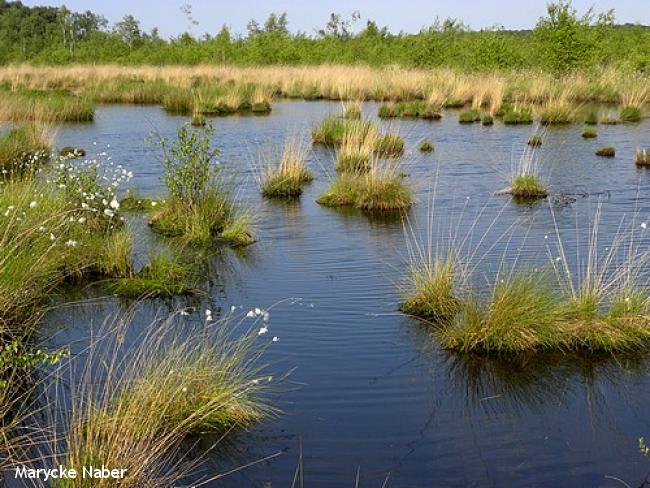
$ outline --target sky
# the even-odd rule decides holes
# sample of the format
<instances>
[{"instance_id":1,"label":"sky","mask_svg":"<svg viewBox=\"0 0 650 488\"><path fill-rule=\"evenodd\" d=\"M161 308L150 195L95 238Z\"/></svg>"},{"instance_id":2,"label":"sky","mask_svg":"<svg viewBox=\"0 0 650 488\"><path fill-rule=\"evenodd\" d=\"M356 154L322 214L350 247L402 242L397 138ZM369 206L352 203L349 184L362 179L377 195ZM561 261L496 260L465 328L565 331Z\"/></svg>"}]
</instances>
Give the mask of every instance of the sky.
<instances>
[{"instance_id":1,"label":"sky","mask_svg":"<svg viewBox=\"0 0 650 488\"><path fill-rule=\"evenodd\" d=\"M197 36L207 32L215 34L224 23L237 33L246 33L246 23L252 18L262 21L272 12L287 12L290 30L312 33L325 24L331 12L337 12L349 18L353 11L359 11L362 19L356 25L357 30L369 20L375 20L381 27L388 26L391 32L417 32L421 27L431 24L437 16L441 18L451 17L461 19L473 29L497 26L503 26L508 29L519 29L532 28L540 17L545 14L547 0L321 0L317 1L299 0L114 0L107 1L92 0L22 0L25 5L46 5L59 6L64 4L71 10L91 10L104 16L112 23L130 13L140 20L142 29L149 31L154 27L158 27L162 36L169 37L188 30ZM582 14L592 5L597 13L614 8L617 23L635 23L650 24L650 0L573 0L574 7ZM180 8L186 2L192 6L193 16L200 24L191 28Z\"/></svg>"}]
</instances>

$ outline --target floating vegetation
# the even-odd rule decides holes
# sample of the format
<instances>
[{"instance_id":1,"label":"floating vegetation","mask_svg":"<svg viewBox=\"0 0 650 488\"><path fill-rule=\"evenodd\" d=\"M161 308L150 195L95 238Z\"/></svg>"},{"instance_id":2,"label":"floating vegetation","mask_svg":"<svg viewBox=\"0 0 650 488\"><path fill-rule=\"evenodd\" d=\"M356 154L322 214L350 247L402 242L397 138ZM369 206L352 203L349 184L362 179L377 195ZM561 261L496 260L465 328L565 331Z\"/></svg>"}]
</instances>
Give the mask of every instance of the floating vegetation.
<instances>
[{"instance_id":1,"label":"floating vegetation","mask_svg":"<svg viewBox=\"0 0 650 488\"><path fill-rule=\"evenodd\" d=\"M598 156L605 157L615 157L615 148L611 146L607 146L597 149L595 154Z\"/></svg>"},{"instance_id":2,"label":"floating vegetation","mask_svg":"<svg viewBox=\"0 0 650 488\"><path fill-rule=\"evenodd\" d=\"M193 265L182 258L180 251L165 250L151 255L148 263L137 273L111 282L110 287L113 292L119 295L132 298L142 298L169 297L194 293L197 277L197 273Z\"/></svg>"},{"instance_id":3,"label":"floating vegetation","mask_svg":"<svg viewBox=\"0 0 650 488\"><path fill-rule=\"evenodd\" d=\"M619 119L624 122L639 122L642 118L642 108L635 106L625 106L621 108L619 115Z\"/></svg>"},{"instance_id":4,"label":"floating vegetation","mask_svg":"<svg viewBox=\"0 0 650 488\"><path fill-rule=\"evenodd\" d=\"M585 127L583 130L582 134L582 138L587 139L593 138L597 138L598 136L598 132L596 128L594 127Z\"/></svg>"}]
</instances>

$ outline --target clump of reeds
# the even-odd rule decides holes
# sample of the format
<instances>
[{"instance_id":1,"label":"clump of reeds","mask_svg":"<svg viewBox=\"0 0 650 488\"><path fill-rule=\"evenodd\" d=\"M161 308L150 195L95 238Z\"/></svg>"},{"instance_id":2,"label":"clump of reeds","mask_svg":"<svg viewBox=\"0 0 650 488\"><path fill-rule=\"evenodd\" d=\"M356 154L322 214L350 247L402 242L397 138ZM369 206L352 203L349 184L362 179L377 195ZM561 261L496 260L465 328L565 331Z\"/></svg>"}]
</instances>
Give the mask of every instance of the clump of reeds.
<instances>
[{"instance_id":1,"label":"clump of reeds","mask_svg":"<svg viewBox=\"0 0 650 488\"><path fill-rule=\"evenodd\" d=\"M641 79L633 79L626 88L621 92L621 108L619 114L620 120L624 122L637 122L641 120L643 116L643 109L645 105L650 99L650 90L647 84L647 80Z\"/></svg>"},{"instance_id":2,"label":"clump of reeds","mask_svg":"<svg viewBox=\"0 0 650 488\"><path fill-rule=\"evenodd\" d=\"M343 118L350 120L360 120L362 115L362 111L363 101L359 100L350 100L348 101L343 101L342 104L343 114Z\"/></svg>"},{"instance_id":3,"label":"clump of reeds","mask_svg":"<svg viewBox=\"0 0 650 488\"><path fill-rule=\"evenodd\" d=\"M373 156L369 161L367 170L361 171L339 173L330 183L328 190L316 201L320 204L333 207L344 206L349 206L369 211L394 211L408 209L413 203L413 198L411 186L401 172L399 161L394 159L383 160Z\"/></svg>"},{"instance_id":4,"label":"clump of reeds","mask_svg":"<svg viewBox=\"0 0 650 488\"><path fill-rule=\"evenodd\" d=\"M628 105L623 107L622 107L619 113L619 119L624 122L639 122L642 118L643 113L641 107Z\"/></svg>"},{"instance_id":5,"label":"clump of reeds","mask_svg":"<svg viewBox=\"0 0 650 488\"><path fill-rule=\"evenodd\" d=\"M379 136L377 129L373 126L357 125L355 124L346 131L343 136L343 140L337 150L336 171L357 172L364 171L369 168L369 163L375 152Z\"/></svg>"},{"instance_id":6,"label":"clump of reeds","mask_svg":"<svg viewBox=\"0 0 650 488\"><path fill-rule=\"evenodd\" d=\"M598 136L598 132L596 128L592 127L585 127L583 130L582 134L582 138L586 139L595 138Z\"/></svg>"},{"instance_id":7,"label":"clump of reeds","mask_svg":"<svg viewBox=\"0 0 650 488\"><path fill-rule=\"evenodd\" d=\"M306 161L309 149L305 143L297 136L291 136L285 140L283 151L278 162L269 157L261 163L260 186L261 191L264 196L273 198L298 197L302 192L303 186L313 180L313 176L306 168Z\"/></svg>"},{"instance_id":8,"label":"clump of reeds","mask_svg":"<svg viewBox=\"0 0 650 488\"><path fill-rule=\"evenodd\" d=\"M615 148L611 146L606 146L601 148L597 149L595 154L602 157L615 157Z\"/></svg>"},{"instance_id":9,"label":"clump of reeds","mask_svg":"<svg viewBox=\"0 0 650 488\"><path fill-rule=\"evenodd\" d=\"M420 152L426 152L424 153L433 152L435 148L432 142L428 140L424 140L420 143L419 148Z\"/></svg>"},{"instance_id":10,"label":"clump of reeds","mask_svg":"<svg viewBox=\"0 0 650 488\"><path fill-rule=\"evenodd\" d=\"M650 153L647 149L643 148L644 149L637 149L636 152L635 161L637 165L650 165Z\"/></svg>"},{"instance_id":11,"label":"clump of reeds","mask_svg":"<svg viewBox=\"0 0 650 488\"><path fill-rule=\"evenodd\" d=\"M517 164L513 165L511 173L510 184L510 194L517 199L532 199L543 198L548 195L548 191L545 186L540 180L538 163L533 151L528 150L524 151Z\"/></svg>"},{"instance_id":12,"label":"clump of reeds","mask_svg":"<svg viewBox=\"0 0 650 488\"><path fill-rule=\"evenodd\" d=\"M204 115L200 114L194 114L192 117L191 121L191 125L194 127L202 127L206 125L206 121Z\"/></svg>"},{"instance_id":13,"label":"clump of reeds","mask_svg":"<svg viewBox=\"0 0 650 488\"><path fill-rule=\"evenodd\" d=\"M540 113L540 122L545 125L562 124L568 124L576 121L579 111L579 107L574 104L570 97L567 89L557 96L550 99L542 106Z\"/></svg>"},{"instance_id":14,"label":"clump of reeds","mask_svg":"<svg viewBox=\"0 0 650 488\"><path fill-rule=\"evenodd\" d=\"M597 107L591 107L587 112L586 116L585 117L585 124L590 125L597 125L599 122L599 111Z\"/></svg>"}]
</instances>

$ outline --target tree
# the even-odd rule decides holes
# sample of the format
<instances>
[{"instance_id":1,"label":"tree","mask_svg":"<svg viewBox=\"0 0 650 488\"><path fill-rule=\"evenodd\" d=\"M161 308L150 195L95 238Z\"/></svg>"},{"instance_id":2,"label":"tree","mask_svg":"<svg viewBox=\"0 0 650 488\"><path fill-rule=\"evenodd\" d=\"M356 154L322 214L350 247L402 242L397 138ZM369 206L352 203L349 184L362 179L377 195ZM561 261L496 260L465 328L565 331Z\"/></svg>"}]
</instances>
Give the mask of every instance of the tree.
<instances>
[{"instance_id":1,"label":"tree","mask_svg":"<svg viewBox=\"0 0 650 488\"><path fill-rule=\"evenodd\" d=\"M114 27L114 31L128 46L131 50L142 38L142 34L140 30L140 22L131 15L125 15L121 21L116 23Z\"/></svg>"},{"instance_id":2,"label":"tree","mask_svg":"<svg viewBox=\"0 0 650 488\"><path fill-rule=\"evenodd\" d=\"M558 74L569 72L577 69L591 67L599 61L599 42L609 27L613 24L614 18L613 10L596 15L589 9L582 17L578 16L576 10L572 7L571 0L560 0L556 3L550 3L547 7L547 16L539 19L533 34L539 43L543 61L549 69Z\"/></svg>"}]
</instances>

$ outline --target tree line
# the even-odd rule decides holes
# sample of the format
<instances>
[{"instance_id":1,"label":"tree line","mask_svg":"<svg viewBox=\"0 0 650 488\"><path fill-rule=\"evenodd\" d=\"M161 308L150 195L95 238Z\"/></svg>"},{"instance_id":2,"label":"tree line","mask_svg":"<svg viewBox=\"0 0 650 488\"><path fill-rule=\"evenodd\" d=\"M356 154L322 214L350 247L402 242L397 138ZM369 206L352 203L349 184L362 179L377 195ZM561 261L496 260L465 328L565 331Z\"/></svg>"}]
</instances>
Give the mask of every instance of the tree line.
<instances>
[{"instance_id":1,"label":"tree line","mask_svg":"<svg viewBox=\"0 0 650 488\"><path fill-rule=\"evenodd\" d=\"M323 27L311 33L290 31L287 13L273 13L264 21L250 20L246 33L236 34L226 24L214 34L196 36L187 31L169 39L162 38L157 28L145 33L138 19L129 14L111 26L104 17L90 11L74 12L65 7L25 6L19 1L0 0L0 64L27 62L40 64L97 63L142 64L191 64L208 63L248 65L283 64L365 64L373 66L397 65L420 68L447 67L470 70L538 68L558 73L594 70L607 66L642 72L650 72L650 27L637 24L616 25L613 11L597 13L590 10L580 15L568 0L548 4L546 13L531 30L515 31L498 28L472 30L457 19L434 19L430 25L415 33L393 33L371 20L362 21L360 13L355 11L349 19L333 12ZM185 4L181 9L190 27L199 23L192 17L191 7Z\"/></svg>"}]
</instances>

